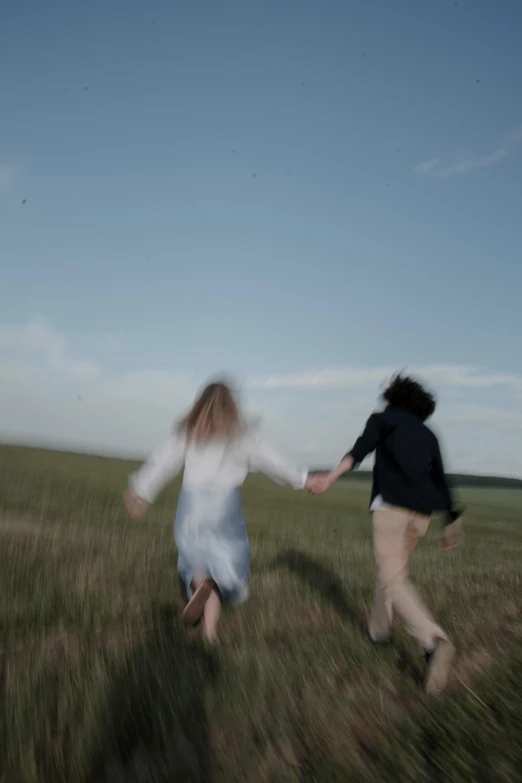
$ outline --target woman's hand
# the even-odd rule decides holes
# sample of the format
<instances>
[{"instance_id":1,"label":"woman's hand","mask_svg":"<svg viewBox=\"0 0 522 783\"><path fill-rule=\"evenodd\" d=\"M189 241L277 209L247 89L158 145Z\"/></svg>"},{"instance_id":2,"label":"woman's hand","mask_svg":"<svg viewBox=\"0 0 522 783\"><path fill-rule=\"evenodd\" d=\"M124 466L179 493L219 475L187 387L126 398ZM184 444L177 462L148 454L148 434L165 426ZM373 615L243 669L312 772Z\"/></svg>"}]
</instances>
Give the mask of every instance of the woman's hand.
<instances>
[{"instance_id":1,"label":"woman's hand","mask_svg":"<svg viewBox=\"0 0 522 783\"><path fill-rule=\"evenodd\" d=\"M124 504L129 515L135 521L139 520L143 515L147 509L149 504L131 490L126 490L123 495Z\"/></svg>"}]
</instances>

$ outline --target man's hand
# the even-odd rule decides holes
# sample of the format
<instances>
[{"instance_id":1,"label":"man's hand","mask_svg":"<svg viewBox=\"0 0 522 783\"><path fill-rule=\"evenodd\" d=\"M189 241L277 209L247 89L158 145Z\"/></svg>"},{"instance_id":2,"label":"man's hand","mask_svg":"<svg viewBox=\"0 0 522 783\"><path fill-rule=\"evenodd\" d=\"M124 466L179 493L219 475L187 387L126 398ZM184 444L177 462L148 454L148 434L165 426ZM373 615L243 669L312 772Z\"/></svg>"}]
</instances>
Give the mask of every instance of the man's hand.
<instances>
[{"instance_id":1,"label":"man's hand","mask_svg":"<svg viewBox=\"0 0 522 783\"><path fill-rule=\"evenodd\" d=\"M444 529L441 539L441 549L444 553L450 551L462 545L464 537L462 523L460 519L457 520L447 525Z\"/></svg>"},{"instance_id":2,"label":"man's hand","mask_svg":"<svg viewBox=\"0 0 522 783\"><path fill-rule=\"evenodd\" d=\"M143 515L147 509L149 504L141 498L134 492L130 490L126 490L123 495L124 504L129 515L135 521L139 520Z\"/></svg>"}]
</instances>

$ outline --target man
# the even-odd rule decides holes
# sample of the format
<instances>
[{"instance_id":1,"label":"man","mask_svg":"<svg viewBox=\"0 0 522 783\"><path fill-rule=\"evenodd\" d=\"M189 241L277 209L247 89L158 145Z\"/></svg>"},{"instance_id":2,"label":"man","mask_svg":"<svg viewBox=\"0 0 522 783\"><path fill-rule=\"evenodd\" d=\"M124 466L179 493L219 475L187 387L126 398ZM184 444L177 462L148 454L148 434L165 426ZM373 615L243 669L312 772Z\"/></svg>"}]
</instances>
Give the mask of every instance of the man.
<instances>
[{"instance_id":1,"label":"man","mask_svg":"<svg viewBox=\"0 0 522 783\"><path fill-rule=\"evenodd\" d=\"M315 481L311 492L318 493L326 491L343 474L354 469L372 452L376 452L371 503L375 560L377 570L375 600L369 623L370 637L376 642L386 642L390 635L393 611L400 615L408 630L422 644L427 658L426 691L433 695L444 689L455 650L445 631L437 624L408 578L408 560L418 542L426 533L432 512L445 511L446 521L442 542L443 551L447 551L461 544L462 534L459 511L455 511L445 476L439 445L436 436L424 423L435 411L435 399L417 381L399 374L393 380L382 396L387 405L384 411L370 416L363 433L335 470Z\"/></svg>"}]
</instances>

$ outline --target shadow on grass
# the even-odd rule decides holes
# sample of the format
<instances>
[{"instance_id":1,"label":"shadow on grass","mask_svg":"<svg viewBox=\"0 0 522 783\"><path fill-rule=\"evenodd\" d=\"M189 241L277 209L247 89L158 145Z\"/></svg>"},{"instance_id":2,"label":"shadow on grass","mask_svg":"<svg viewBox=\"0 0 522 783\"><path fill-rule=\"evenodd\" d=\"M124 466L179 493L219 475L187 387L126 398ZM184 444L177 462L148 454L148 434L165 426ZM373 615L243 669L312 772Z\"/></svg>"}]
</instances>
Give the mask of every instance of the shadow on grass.
<instances>
[{"instance_id":1,"label":"shadow on grass","mask_svg":"<svg viewBox=\"0 0 522 783\"><path fill-rule=\"evenodd\" d=\"M341 618L347 620L365 634L367 633L367 624L362 615L349 601L341 580L337 574L316 560L306 553L296 549L289 549L278 556L273 562L273 568L285 568L311 587L325 602L329 603Z\"/></svg>"},{"instance_id":2,"label":"shadow on grass","mask_svg":"<svg viewBox=\"0 0 522 783\"><path fill-rule=\"evenodd\" d=\"M208 724L204 703L205 690L217 675L216 660L198 644L189 644L178 624L179 620L170 608L161 608L154 617L153 625L144 642L134 649L115 673L98 729L98 737L90 766L89 783L153 783L171 781L198 783L212 783L211 753Z\"/></svg>"}]
</instances>

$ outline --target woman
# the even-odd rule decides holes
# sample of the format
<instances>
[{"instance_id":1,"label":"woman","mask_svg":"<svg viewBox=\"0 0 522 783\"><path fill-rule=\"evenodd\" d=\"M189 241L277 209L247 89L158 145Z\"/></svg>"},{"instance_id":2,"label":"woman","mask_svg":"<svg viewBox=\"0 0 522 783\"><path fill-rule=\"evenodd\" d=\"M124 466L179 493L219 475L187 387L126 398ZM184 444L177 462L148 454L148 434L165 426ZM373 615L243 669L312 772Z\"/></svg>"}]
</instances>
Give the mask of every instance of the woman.
<instances>
[{"instance_id":1,"label":"woman","mask_svg":"<svg viewBox=\"0 0 522 783\"><path fill-rule=\"evenodd\" d=\"M169 438L154 451L139 471L130 477L130 487L125 496L126 506L132 518L139 518L167 484L184 468L183 484L179 498L174 530L174 535L178 550L178 569L187 588L189 600L182 616L185 623L194 624L203 616L203 634L210 643L216 642L222 599L238 607L247 599L250 591L250 548L238 491L249 472L261 472L273 480L300 489L313 486L307 472L289 462L261 439L246 424L231 390L224 382L209 384L197 399L189 413L178 422Z\"/></svg>"}]
</instances>

